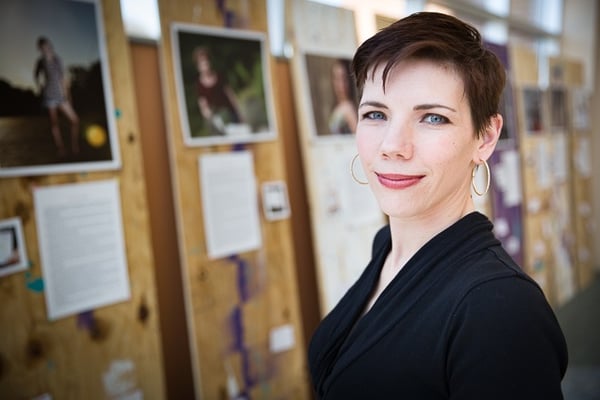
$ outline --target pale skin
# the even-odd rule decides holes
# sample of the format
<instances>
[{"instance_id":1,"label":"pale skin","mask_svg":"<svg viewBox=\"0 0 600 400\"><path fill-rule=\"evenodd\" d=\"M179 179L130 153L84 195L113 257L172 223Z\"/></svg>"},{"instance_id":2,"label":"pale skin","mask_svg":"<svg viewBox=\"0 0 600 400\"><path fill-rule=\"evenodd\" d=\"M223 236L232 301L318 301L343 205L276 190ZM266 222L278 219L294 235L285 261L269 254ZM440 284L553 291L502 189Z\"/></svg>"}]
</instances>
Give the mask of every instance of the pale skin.
<instances>
[{"instance_id":1,"label":"pale skin","mask_svg":"<svg viewBox=\"0 0 600 400\"><path fill-rule=\"evenodd\" d=\"M424 60L401 61L390 73L383 89L382 68L377 68L372 80L370 72L365 83L358 110L359 119L356 134L358 152L371 189L383 212L389 217L392 245L381 272L379 281L364 312L370 309L384 290L411 257L429 240L464 216L475 211L470 189L472 169L491 156L499 137L503 121L500 114L491 117L484 133L477 138L472 122L470 105L466 96L462 79L451 67Z\"/></svg>"}]
</instances>

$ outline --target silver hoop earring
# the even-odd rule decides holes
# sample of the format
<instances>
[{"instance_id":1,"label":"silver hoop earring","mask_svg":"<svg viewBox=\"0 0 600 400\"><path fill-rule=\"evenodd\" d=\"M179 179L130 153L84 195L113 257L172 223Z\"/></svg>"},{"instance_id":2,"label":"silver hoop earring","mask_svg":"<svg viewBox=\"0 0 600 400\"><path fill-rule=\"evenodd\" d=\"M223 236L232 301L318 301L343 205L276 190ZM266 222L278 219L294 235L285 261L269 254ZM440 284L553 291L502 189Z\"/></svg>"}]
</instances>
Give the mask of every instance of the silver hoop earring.
<instances>
[{"instance_id":1,"label":"silver hoop earring","mask_svg":"<svg viewBox=\"0 0 600 400\"><path fill-rule=\"evenodd\" d=\"M367 185L368 183L368 181L362 181L357 178L354 172L354 165L359 155L357 153L353 158L351 162L350 169L351 175L354 181L362 185Z\"/></svg>"},{"instance_id":2,"label":"silver hoop earring","mask_svg":"<svg viewBox=\"0 0 600 400\"><path fill-rule=\"evenodd\" d=\"M484 196L488 191L490 186L491 180L491 175L489 166L487 162L488 161L483 160L483 164L485 168L486 172L486 185L484 191L480 192L477 188L475 183L475 179L476 173L478 169L481 164L476 165L473 169L472 174L472 185L471 185L474 192L479 196Z\"/></svg>"}]
</instances>

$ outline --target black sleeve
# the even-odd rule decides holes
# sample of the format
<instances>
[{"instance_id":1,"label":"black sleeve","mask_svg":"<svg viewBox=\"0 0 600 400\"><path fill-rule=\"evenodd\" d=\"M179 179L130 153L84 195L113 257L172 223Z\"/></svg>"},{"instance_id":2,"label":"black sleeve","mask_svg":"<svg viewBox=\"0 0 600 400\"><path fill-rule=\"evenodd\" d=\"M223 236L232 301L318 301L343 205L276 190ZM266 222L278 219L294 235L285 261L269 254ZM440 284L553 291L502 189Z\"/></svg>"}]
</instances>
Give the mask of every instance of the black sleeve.
<instances>
[{"instance_id":1,"label":"black sleeve","mask_svg":"<svg viewBox=\"0 0 600 400\"><path fill-rule=\"evenodd\" d=\"M539 288L525 278L512 276L488 281L478 285L467 294L456 310L452 318L448 347L447 378L451 399L522 400L548 400L563 399L561 384L567 365L567 349L564 337L553 312Z\"/></svg>"}]
</instances>

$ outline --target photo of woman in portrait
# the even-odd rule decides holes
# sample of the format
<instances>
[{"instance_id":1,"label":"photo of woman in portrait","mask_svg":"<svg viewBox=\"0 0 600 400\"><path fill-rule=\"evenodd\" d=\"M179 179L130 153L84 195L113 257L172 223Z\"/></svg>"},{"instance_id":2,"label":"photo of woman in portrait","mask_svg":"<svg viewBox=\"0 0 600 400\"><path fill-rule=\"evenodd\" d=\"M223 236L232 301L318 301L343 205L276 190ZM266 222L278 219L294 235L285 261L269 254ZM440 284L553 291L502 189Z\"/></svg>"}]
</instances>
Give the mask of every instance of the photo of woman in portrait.
<instances>
[{"instance_id":1,"label":"photo of woman in portrait","mask_svg":"<svg viewBox=\"0 0 600 400\"><path fill-rule=\"evenodd\" d=\"M349 134L355 132L357 121L357 107L354 95L351 89L353 85L351 81L349 61L342 59L336 59L331 66L331 83L336 102L328 120L329 129L331 134Z\"/></svg>"},{"instance_id":2,"label":"photo of woman in portrait","mask_svg":"<svg viewBox=\"0 0 600 400\"><path fill-rule=\"evenodd\" d=\"M240 109L239 102L236 95L223 76L214 69L211 61L211 57L209 49L205 47L197 47L193 53L193 58L198 74L196 85L197 85L197 96L198 108L200 112L209 125L212 133L218 135L225 135L225 124L241 123L243 119Z\"/></svg>"},{"instance_id":3,"label":"photo of woman in portrait","mask_svg":"<svg viewBox=\"0 0 600 400\"><path fill-rule=\"evenodd\" d=\"M187 145L195 146L230 143L254 142L272 139L275 135L272 119L272 108L266 52L264 48L265 35L255 32L206 27L187 24L172 25L174 50L173 59L176 78L176 90L181 105L180 114L184 139Z\"/></svg>"},{"instance_id":4,"label":"photo of woman in portrait","mask_svg":"<svg viewBox=\"0 0 600 400\"><path fill-rule=\"evenodd\" d=\"M313 54L306 54L305 59L308 84L312 106L315 134L320 137L342 135L349 135L354 133L357 125L357 100L356 89L350 73L350 58L328 56Z\"/></svg>"}]
</instances>

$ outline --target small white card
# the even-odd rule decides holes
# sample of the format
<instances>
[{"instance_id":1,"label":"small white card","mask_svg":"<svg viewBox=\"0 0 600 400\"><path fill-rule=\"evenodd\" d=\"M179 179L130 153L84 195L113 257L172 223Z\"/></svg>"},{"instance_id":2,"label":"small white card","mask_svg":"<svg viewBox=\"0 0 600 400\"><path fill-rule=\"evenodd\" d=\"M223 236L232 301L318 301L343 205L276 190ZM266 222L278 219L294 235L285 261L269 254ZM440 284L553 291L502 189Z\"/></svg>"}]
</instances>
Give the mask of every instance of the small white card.
<instances>
[{"instance_id":1,"label":"small white card","mask_svg":"<svg viewBox=\"0 0 600 400\"><path fill-rule=\"evenodd\" d=\"M270 351L273 353L277 353L289 350L293 348L295 344L293 325L287 324L272 329L270 333Z\"/></svg>"},{"instance_id":2,"label":"small white card","mask_svg":"<svg viewBox=\"0 0 600 400\"><path fill-rule=\"evenodd\" d=\"M287 187L284 181L270 181L262 183L262 200L264 213L267 220L271 221L284 219L290 217L290 209L288 200Z\"/></svg>"}]
</instances>

